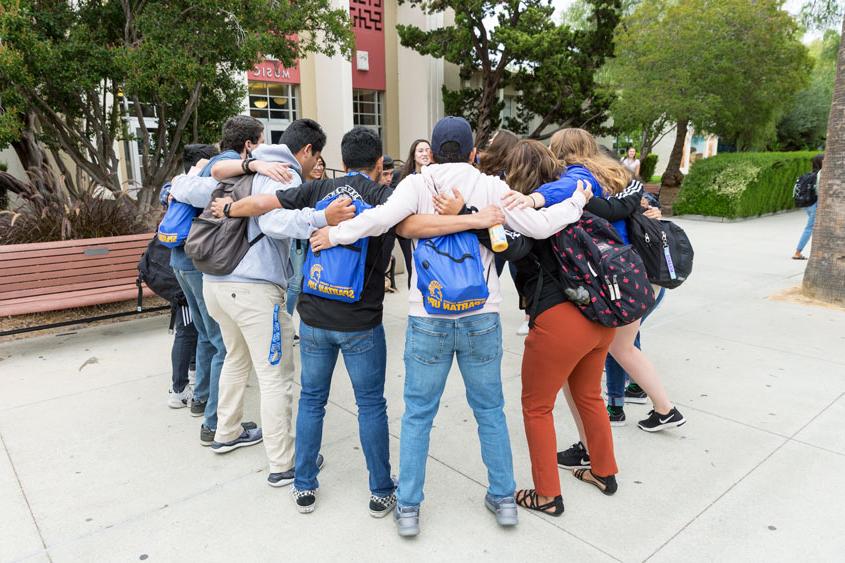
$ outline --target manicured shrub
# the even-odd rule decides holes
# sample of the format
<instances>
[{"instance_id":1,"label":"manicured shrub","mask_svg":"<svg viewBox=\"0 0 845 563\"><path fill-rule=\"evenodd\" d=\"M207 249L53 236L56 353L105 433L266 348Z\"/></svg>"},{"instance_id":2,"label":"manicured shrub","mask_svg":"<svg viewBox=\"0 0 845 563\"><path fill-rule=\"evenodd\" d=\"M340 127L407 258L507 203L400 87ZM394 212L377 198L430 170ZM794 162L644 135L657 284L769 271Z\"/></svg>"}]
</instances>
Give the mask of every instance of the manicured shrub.
<instances>
[{"instance_id":1,"label":"manicured shrub","mask_svg":"<svg viewBox=\"0 0 845 563\"><path fill-rule=\"evenodd\" d=\"M811 169L811 158L818 152L812 151L775 153L730 153L699 160L694 163L690 172L685 178L678 198L673 205L674 214L693 214L731 218L758 216L763 214L794 208L792 190L796 179Z\"/></svg>"},{"instance_id":2,"label":"manicured shrub","mask_svg":"<svg viewBox=\"0 0 845 563\"><path fill-rule=\"evenodd\" d=\"M646 182L650 181L650 180L653 175L657 165L658 159L658 155L654 153L650 153L646 158L641 161L640 170L640 177Z\"/></svg>"}]
</instances>

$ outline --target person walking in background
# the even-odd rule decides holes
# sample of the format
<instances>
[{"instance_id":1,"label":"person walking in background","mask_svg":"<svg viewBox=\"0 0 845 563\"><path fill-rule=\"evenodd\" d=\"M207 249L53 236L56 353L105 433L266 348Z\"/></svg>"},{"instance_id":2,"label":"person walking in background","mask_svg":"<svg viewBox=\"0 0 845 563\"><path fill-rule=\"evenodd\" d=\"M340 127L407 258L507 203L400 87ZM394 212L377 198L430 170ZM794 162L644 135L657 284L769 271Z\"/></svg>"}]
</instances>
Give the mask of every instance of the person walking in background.
<instances>
[{"instance_id":1,"label":"person walking in background","mask_svg":"<svg viewBox=\"0 0 845 563\"><path fill-rule=\"evenodd\" d=\"M621 161L622 165L631 172L631 173L635 178L639 178L640 174L640 168L641 164L640 160L636 158L636 150L633 146L629 146L626 152L626 156Z\"/></svg>"},{"instance_id":2,"label":"person walking in background","mask_svg":"<svg viewBox=\"0 0 845 563\"><path fill-rule=\"evenodd\" d=\"M423 168L431 163L431 159L432 155L430 143L424 139L418 139L412 143L408 157L403 167L400 181L411 175L420 173ZM412 241L408 239L397 235L397 240L400 246L404 259L408 288L411 289L411 279L413 268L413 257L412 259L413 246Z\"/></svg>"},{"instance_id":3,"label":"person walking in background","mask_svg":"<svg viewBox=\"0 0 845 563\"><path fill-rule=\"evenodd\" d=\"M795 260L806 260L807 258L802 252L806 245L811 239L814 226L817 207L818 193L818 187L820 180L820 173L822 169L824 156L823 154L818 154L812 158L812 171L800 177L797 181L794 189L795 201L797 206L803 207L807 215L807 221L798 243L796 250L792 257Z\"/></svg>"}]
</instances>

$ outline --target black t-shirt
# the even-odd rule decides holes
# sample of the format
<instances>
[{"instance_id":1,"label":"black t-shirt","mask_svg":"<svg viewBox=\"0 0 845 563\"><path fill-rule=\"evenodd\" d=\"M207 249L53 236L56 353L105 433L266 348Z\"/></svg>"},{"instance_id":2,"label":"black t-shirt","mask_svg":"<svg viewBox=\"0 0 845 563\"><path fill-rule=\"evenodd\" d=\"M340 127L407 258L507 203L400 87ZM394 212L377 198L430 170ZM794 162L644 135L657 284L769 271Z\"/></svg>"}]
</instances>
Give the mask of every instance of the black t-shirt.
<instances>
[{"instance_id":1,"label":"black t-shirt","mask_svg":"<svg viewBox=\"0 0 845 563\"><path fill-rule=\"evenodd\" d=\"M351 303L327 299L303 292L299 296L297 308L302 320L311 327L348 332L359 331L373 328L382 322L385 272L388 266L395 239L393 228L379 237L370 237L365 264L365 277L361 300ZM381 186L363 175L355 174L334 179L309 181L298 187L277 191L276 195L284 208L291 209L314 208L318 201L330 198L337 194L347 195L351 198L361 200L372 206L383 204L393 191L389 186ZM303 282L307 277L307 272L303 272Z\"/></svg>"}]
</instances>

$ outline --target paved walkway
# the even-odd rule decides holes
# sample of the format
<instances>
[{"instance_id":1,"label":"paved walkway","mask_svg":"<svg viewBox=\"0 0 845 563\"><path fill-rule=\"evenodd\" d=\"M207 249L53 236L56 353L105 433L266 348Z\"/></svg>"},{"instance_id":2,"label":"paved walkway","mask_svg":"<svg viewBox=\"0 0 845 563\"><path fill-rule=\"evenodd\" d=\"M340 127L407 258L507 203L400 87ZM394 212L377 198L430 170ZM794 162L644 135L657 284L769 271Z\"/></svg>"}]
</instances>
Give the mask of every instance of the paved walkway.
<instances>
[{"instance_id":1,"label":"paved walkway","mask_svg":"<svg viewBox=\"0 0 845 563\"><path fill-rule=\"evenodd\" d=\"M218 457L198 445L199 420L166 407L170 340L163 317L0 345L0 561L302 561L463 561L473 559L504 561L714 561L841 561L845 546L843 527L845 488L845 312L768 300L767 296L799 283L804 265L788 259L805 217L795 213L733 224L682 221L697 249L695 276L668 297L643 330L643 343L689 423L677 430L649 436L631 424L614 430L621 488L615 497L606 497L562 472L566 513L558 519L522 512L518 529L501 531L482 505L486 480L472 418L457 371L451 376L433 432L421 536L408 542L397 537L392 521L370 519L365 506L368 497L350 384L339 368L327 414L323 453L327 458L317 512L304 516L297 514L286 490L268 488L263 447L255 447ZM518 485L530 486L530 471L519 406L522 339L513 334L521 319L514 306L503 312L505 335L504 382ZM387 391L394 465L398 460L405 312L404 293L387 296L386 319L389 351ZM558 443L564 447L576 440L571 419L563 404L557 412ZM627 407L629 422L645 416L646 406ZM246 412L257 421L257 404L253 396ZM515 304L515 292L507 279L508 301Z\"/></svg>"}]
</instances>

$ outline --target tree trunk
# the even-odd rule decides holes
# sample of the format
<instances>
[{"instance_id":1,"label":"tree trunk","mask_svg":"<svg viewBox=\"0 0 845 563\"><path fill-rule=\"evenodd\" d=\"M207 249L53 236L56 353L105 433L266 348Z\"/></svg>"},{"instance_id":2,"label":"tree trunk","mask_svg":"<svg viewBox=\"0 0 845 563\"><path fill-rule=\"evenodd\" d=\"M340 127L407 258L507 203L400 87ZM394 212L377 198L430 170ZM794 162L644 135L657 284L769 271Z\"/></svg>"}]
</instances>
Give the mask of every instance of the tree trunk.
<instances>
[{"instance_id":1,"label":"tree trunk","mask_svg":"<svg viewBox=\"0 0 845 563\"><path fill-rule=\"evenodd\" d=\"M819 188L816 218L812 240L812 251L803 280L803 290L806 295L828 302L845 303L845 118L845 42L841 42L839 46L835 84L827 132L827 137L823 168ZM841 29L845 34L845 18Z\"/></svg>"},{"instance_id":2,"label":"tree trunk","mask_svg":"<svg viewBox=\"0 0 845 563\"><path fill-rule=\"evenodd\" d=\"M683 180L683 175L680 170L680 166L683 158L683 152L688 129L689 120L682 119L677 122L676 137L666 169L661 179L661 188L675 188L680 186Z\"/></svg>"},{"instance_id":3,"label":"tree trunk","mask_svg":"<svg viewBox=\"0 0 845 563\"><path fill-rule=\"evenodd\" d=\"M475 147L483 147L493 133L492 120L492 111L496 101L500 79L494 76L490 76L484 82L479 107L478 120L476 132L475 143Z\"/></svg>"}]
</instances>

